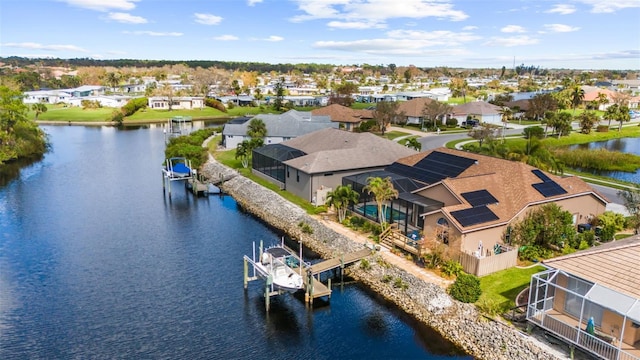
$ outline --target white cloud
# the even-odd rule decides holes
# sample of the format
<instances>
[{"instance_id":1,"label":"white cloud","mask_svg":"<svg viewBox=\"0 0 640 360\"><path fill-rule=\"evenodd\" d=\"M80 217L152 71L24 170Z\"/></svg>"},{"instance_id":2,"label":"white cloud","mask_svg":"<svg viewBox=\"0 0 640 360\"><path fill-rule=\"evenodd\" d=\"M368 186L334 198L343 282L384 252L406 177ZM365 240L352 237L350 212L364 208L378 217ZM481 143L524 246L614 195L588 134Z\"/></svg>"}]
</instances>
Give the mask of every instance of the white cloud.
<instances>
[{"instance_id":1,"label":"white cloud","mask_svg":"<svg viewBox=\"0 0 640 360\"><path fill-rule=\"evenodd\" d=\"M131 10L135 8L135 3L140 0L60 0L70 5L78 7L92 10L103 11L108 11L113 9L120 10Z\"/></svg>"},{"instance_id":2,"label":"white cloud","mask_svg":"<svg viewBox=\"0 0 640 360\"><path fill-rule=\"evenodd\" d=\"M247 2L249 7L250 6L254 6L256 4L261 3L264 1L262 0L248 0Z\"/></svg>"},{"instance_id":3,"label":"white cloud","mask_svg":"<svg viewBox=\"0 0 640 360\"><path fill-rule=\"evenodd\" d=\"M461 29L464 31L470 31L478 29L478 27L476 26L466 26Z\"/></svg>"},{"instance_id":4,"label":"white cloud","mask_svg":"<svg viewBox=\"0 0 640 360\"><path fill-rule=\"evenodd\" d=\"M425 42L421 42L407 39L399 39L388 38L384 39L371 39L351 41L318 41L313 44L313 48L333 50L359 52L371 55L416 56L460 56L468 53L466 50L454 48L446 49L433 49L431 50L425 49Z\"/></svg>"},{"instance_id":5,"label":"white cloud","mask_svg":"<svg viewBox=\"0 0 640 360\"><path fill-rule=\"evenodd\" d=\"M567 15L575 12L576 8L572 5L566 4L555 4L554 7L544 12L547 13L555 13L563 15Z\"/></svg>"},{"instance_id":6,"label":"white cloud","mask_svg":"<svg viewBox=\"0 0 640 360\"><path fill-rule=\"evenodd\" d=\"M511 47L516 46L531 45L539 43L539 39L533 38L526 35L520 35L522 36L504 37L493 37L488 41L484 43L484 45L491 46L498 46Z\"/></svg>"},{"instance_id":7,"label":"white cloud","mask_svg":"<svg viewBox=\"0 0 640 360\"><path fill-rule=\"evenodd\" d=\"M401 6L397 0L294 0L298 5L298 9L304 14L293 17L291 21L298 22L317 19L334 19L346 21L357 21L379 23L384 22L389 19L404 18L416 19L432 17L454 21L465 20L469 16L462 11L455 10L453 4L448 0L402 0Z\"/></svg>"},{"instance_id":8,"label":"white cloud","mask_svg":"<svg viewBox=\"0 0 640 360\"><path fill-rule=\"evenodd\" d=\"M504 27L500 30L500 31L504 33L524 33L527 31L522 26L516 25L508 25Z\"/></svg>"},{"instance_id":9,"label":"white cloud","mask_svg":"<svg viewBox=\"0 0 640 360\"><path fill-rule=\"evenodd\" d=\"M198 23L206 25L216 25L220 23L223 19L222 17L211 14L198 13L194 13L195 21Z\"/></svg>"},{"instance_id":10,"label":"white cloud","mask_svg":"<svg viewBox=\"0 0 640 360\"><path fill-rule=\"evenodd\" d=\"M88 52L88 51L80 47L73 45L57 45L53 44L51 45L44 45L39 43L29 42L23 42L21 43L4 43L0 45L3 47L9 47L18 48L39 50L60 51L67 51Z\"/></svg>"},{"instance_id":11,"label":"white cloud","mask_svg":"<svg viewBox=\"0 0 640 360\"><path fill-rule=\"evenodd\" d=\"M350 22L336 21L331 21L326 25L331 28L344 29L367 29L378 28L376 29L386 28L385 24L378 23L364 22L358 22L354 21Z\"/></svg>"},{"instance_id":12,"label":"white cloud","mask_svg":"<svg viewBox=\"0 0 640 360\"><path fill-rule=\"evenodd\" d=\"M183 33L177 32L166 32L144 31L123 31L124 34L141 35L145 35L157 37L164 37L162 36L171 37L178 37L183 35Z\"/></svg>"},{"instance_id":13,"label":"white cloud","mask_svg":"<svg viewBox=\"0 0 640 360\"><path fill-rule=\"evenodd\" d=\"M265 39L262 40L266 41L271 42L276 42L283 41L284 39L283 37L272 35Z\"/></svg>"},{"instance_id":14,"label":"white cloud","mask_svg":"<svg viewBox=\"0 0 640 360\"><path fill-rule=\"evenodd\" d=\"M481 37L468 32L435 31L430 32L406 30L394 30L387 33L388 37L394 39L404 39L416 42L416 45L423 47L438 45L452 46L456 46L462 43L474 41L481 39Z\"/></svg>"},{"instance_id":15,"label":"white cloud","mask_svg":"<svg viewBox=\"0 0 640 360\"><path fill-rule=\"evenodd\" d=\"M135 16L128 13L114 12L107 14L108 19L123 23L136 24L143 24L149 22L144 18L139 16Z\"/></svg>"},{"instance_id":16,"label":"white cloud","mask_svg":"<svg viewBox=\"0 0 640 360\"><path fill-rule=\"evenodd\" d=\"M572 32L576 31L580 29L580 27L573 27L568 25L562 24L546 24L545 23L544 28L551 32L556 32L554 33L563 32Z\"/></svg>"},{"instance_id":17,"label":"white cloud","mask_svg":"<svg viewBox=\"0 0 640 360\"><path fill-rule=\"evenodd\" d=\"M640 8L640 1L636 0L576 0L582 3L592 6L591 13L611 13L627 8Z\"/></svg>"},{"instance_id":18,"label":"white cloud","mask_svg":"<svg viewBox=\"0 0 640 360\"><path fill-rule=\"evenodd\" d=\"M215 40L222 41L235 41L240 39L236 36L232 35L223 35L212 38Z\"/></svg>"}]
</instances>

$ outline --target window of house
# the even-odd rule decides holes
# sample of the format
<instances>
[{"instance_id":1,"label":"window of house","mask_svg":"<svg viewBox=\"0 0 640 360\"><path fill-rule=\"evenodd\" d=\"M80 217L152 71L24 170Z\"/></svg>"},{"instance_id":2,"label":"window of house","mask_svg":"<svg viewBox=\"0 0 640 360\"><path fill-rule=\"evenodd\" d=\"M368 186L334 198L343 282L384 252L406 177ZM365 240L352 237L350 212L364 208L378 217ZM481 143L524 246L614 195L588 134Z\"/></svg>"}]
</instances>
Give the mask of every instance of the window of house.
<instances>
[{"instance_id":1,"label":"window of house","mask_svg":"<svg viewBox=\"0 0 640 360\"><path fill-rule=\"evenodd\" d=\"M296 170L296 181L298 182L300 181L299 170Z\"/></svg>"}]
</instances>

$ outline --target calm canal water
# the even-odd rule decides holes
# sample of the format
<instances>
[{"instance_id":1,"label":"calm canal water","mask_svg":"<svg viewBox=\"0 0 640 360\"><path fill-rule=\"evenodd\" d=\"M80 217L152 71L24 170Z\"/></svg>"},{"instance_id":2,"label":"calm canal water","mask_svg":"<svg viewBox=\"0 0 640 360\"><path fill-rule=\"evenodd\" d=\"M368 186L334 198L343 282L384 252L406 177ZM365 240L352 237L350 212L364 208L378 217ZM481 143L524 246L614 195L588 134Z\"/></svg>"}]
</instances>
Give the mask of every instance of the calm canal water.
<instances>
[{"instance_id":1,"label":"calm canal water","mask_svg":"<svg viewBox=\"0 0 640 360\"><path fill-rule=\"evenodd\" d=\"M619 139L614 139L606 141L596 142L585 144L573 145L568 148L572 149L599 149L603 148L608 150L628 153L640 155L640 138L623 138ZM640 168L633 172L607 171L590 171L586 169L583 171L591 172L598 175L610 177L612 178L640 184Z\"/></svg>"},{"instance_id":2,"label":"calm canal water","mask_svg":"<svg viewBox=\"0 0 640 360\"><path fill-rule=\"evenodd\" d=\"M335 359L377 358L470 359L429 329L419 324L352 282L335 288L331 303L307 309L301 299L288 295L274 299L270 313L265 313L261 285L253 282L245 293L242 284L242 255L251 253L252 241L278 242L280 235L241 210L231 197L194 198L175 183L171 200L163 194L160 167L163 160L164 138L161 128L120 130L109 127L61 127L44 127L51 137L53 149L43 160L21 169L17 177L7 182L7 175L0 176L0 234L0 359L85 359L89 358L168 359Z\"/></svg>"}]
</instances>

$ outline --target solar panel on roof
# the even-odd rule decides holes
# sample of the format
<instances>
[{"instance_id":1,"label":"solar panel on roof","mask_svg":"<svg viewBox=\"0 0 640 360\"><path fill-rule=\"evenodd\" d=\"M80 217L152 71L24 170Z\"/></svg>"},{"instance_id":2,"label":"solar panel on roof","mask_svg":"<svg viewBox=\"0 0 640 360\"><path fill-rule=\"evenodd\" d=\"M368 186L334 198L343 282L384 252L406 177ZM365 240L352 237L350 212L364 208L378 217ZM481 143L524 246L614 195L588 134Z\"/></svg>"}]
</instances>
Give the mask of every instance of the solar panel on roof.
<instances>
[{"instance_id":1,"label":"solar panel on roof","mask_svg":"<svg viewBox=\"0 0 640 360\"><path fill-rule=\"evenodd\" d=\"M536 169L532 170L533 175L534 174L544 182L547 182L552 181L549 177L540 170L539 169Z\"/></svg>"},{"instance_id":2,"label":"solar panel on roof","mask_svg":"<svg viewBox=\"0 0 640 360\"><path fill-rule=\"evenodd\" d=\"M498 216L494 213L486 206L477 206L475 207L451 212L451 214L461 225L465 227L473 225L478 224L489 222L498 219Z\"/></svg>"},{"instance_id":3,"label":"solar panel on roof","mask_svg":"<svg viewBox=\"0 0 640 360\"><path fill-rule=\"evenodd\" d=\"M553 181L546 182L533 184L532 185L535 189L545 197L549 197L564 194L568 192L560 186L560 185Z\"/></svg>"},{"instance_id":4,"label":"solar panel on roof","mask_svg":"<svg viewBox=\"0 0 640 360\"><path fill-rule=\"evenodd\" d=\"M473 206L478 206L497 203L497 199L487 190L479 190L470 192L462 193L463 198Z\"/></svg>"},{"instance_id":5,"label":"solar panel on roof","mask_svg":"<svg viewBox=\"0 0 640 360\"><path fill-rule=\"evenodd\" d=\"M421 169L398 163L394 163L384 170L400 175L419 181L429 184L435 183L445 178L440 174L435 173L429 170Z\"/></svg>"},{"instance_id":6,"label":"solar panel on roof","mask_svg":"<svg viewBox=\"0 0 640 360\"><path fill-rule=\"evenodd\" d=\"M414 167L430 171L439 174L440 180L449 177L456 177L470 166L475 163L474 159L467 158L440 152L434 151L414 165Z\"/></svg>"}]
</instances>

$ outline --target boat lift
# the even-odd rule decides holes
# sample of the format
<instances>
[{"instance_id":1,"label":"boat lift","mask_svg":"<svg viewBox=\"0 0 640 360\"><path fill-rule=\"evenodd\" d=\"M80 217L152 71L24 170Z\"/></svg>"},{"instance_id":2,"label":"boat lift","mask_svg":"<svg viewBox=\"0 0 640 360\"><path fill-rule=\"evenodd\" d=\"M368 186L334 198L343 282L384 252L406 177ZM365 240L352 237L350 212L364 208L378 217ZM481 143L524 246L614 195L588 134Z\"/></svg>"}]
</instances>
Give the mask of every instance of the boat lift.
<instances>
[{"instance_id":1,"label":"boat lift","mask_svg":"<svg viewBox=\"0 0 640 360\"><path fill-rule=\"evenodd\" d=\"M187 135L191 132L193 124L192 123L192 116L175 116L167 120L167 126L164 130L165 138L165 142L169 142L172 138Z\"/></svg>"}]
</instances>

